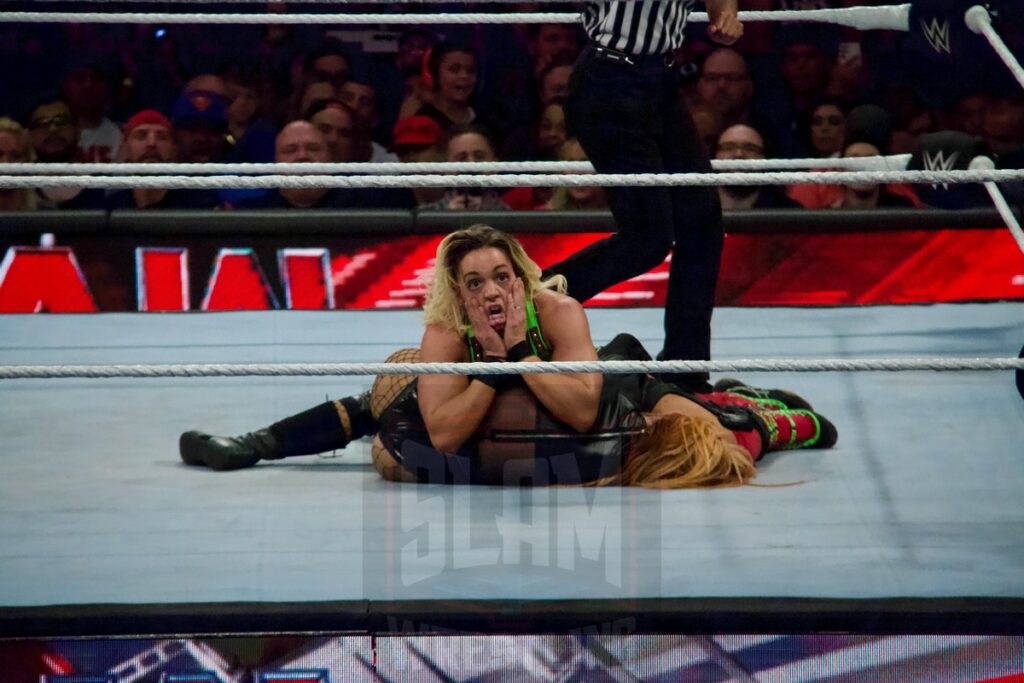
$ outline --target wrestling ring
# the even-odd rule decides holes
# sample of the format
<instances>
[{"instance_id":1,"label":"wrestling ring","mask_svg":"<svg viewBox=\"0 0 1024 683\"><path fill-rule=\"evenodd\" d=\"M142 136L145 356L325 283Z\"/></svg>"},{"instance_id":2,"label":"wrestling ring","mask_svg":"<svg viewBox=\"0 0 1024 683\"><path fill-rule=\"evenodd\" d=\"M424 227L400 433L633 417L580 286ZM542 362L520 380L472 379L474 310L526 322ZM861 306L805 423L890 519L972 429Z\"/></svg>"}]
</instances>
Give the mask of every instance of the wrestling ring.
<instances>
[{"instance_id":1,"label":"wrestling ring","mask_svg":"<svg viewBox=\"0 0 1024 683\"><path fill-rule=\"evenodd\" d=\"M840 443L832 450L769 455L758 467L757 487L663 491L615 487L526 489L398 484L381 480L370 464L369 441L357 441L338 453L272 462L230 475L189 468L179 462L174 446L181 431L197 424L214 433L236 434L295 412L322 398L359 394L379 372L480 372L480 367L381 366L390 352L420 343L419 311L288 311L153 315L10 315L0 325L0 429L6 446L0 469L0 637L54 637L184 633L405 631L555 633L601 626L633 633L969 633L978 639L1024 634L1024 404L1014 379L1023 372L1024 318L1019 300L1002 302L832 308L721 308L714 313L712 362L660 362L601 371L710 370L759 386L785 385L811 397L840 429ZM1024 180L1024 173L980 156L951 171L914 168L909 156L838 160L844 170L806 172L821 160L718 161L712 174L594 174L587 163L251 165L0 164L0 187L194 188L393 187L721 184L982 183L1022 252L1024 232L996 183ZM403 15L0 12L0 22L375 23L415 17L416 23L576 21L578 15ZM868 29L911 30L914 5L813 12L740 13L743 20L814 20ZM660 309L589 309L595 343L629 330L651 349L661 348ZM721 658L724 640L689 663L714 661L729 676L699 680L819 680L791 663L743 675ZM987 9L969 10L964 24L987 40L1023 87L1024 72L996 33ZM1019 655L990 655L990 676L1024 672ZM494 365L483 372L523 372L522 364ZM384 680L364 671L350 680ZM579 370L551 364L540 371Z\"/></svg>"}]
</instances>

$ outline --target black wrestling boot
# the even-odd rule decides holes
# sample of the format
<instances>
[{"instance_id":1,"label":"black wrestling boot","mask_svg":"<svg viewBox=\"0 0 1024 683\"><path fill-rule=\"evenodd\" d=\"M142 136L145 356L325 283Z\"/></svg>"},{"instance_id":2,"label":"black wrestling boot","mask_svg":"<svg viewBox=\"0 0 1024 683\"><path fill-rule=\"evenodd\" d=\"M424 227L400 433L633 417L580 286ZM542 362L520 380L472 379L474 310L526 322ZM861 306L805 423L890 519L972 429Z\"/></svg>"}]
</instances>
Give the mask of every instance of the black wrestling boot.
<instances>
[{"instance_id":1,"label":"black wrestling boot","mask_svg":"<svg viewBox=\"0 0 1024 683\"><path fill-rule=\"evenodd\" d=\"M197 431L189 431L182 434L179 440L179 450L182 460L187 464L195 466L205 466L217 471L228 471L250 467L263 459L276 459L284 456L278 455L281 448L270 429L262 429L236 437L228 437L212 435Z\"/></svg>"},{"instance_id":2,"label":"black wrestling boot","mask_svg":"<svg viewBox=\"0 0 1024 683\"><path fill-rule=\"evenodd\" d=\"M179 439L179 450L182 460L188 465L205 466L218 471L229 471L253 466L261 460L272 460L295 456L316 454L345 447L351 440L376 432L377 422L372 418L368 392L358 397L350 397L324 403L275 423L269 427L236 437L217 436L195 431L185 432Z\"/></svg>"}]
</instances>

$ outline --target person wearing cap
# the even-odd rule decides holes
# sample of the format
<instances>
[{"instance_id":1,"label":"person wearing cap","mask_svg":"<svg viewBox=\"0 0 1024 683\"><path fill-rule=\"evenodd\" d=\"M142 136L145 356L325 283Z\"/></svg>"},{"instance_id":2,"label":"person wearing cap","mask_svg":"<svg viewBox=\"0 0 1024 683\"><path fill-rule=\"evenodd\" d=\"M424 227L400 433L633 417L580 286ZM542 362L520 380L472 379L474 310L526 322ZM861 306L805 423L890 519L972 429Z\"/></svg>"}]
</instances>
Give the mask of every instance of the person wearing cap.
<instances>
[{"instance_id":1,"label":"person wearing cap","mask_svg":"<svg viewBox=\"0 0 1024 683\"><path fill-rule=\"evenodd\" d=\"M175 103L171 112L174 136L178 151L179 161L187 163L212 163L222 161L228 146L226 137L228 121L227 101L220 94L201 90L192 90L182 94Z\"/></svg>"},{"instance_id":2,"label":"person wearing cap","mask_svg":"<svg viewBox=\"0 0 1024 683\"><path fill-rule=\"evenodd\" d=\"M432 117L412 115L399 118L393 130L391 151L402 163L419 163L442 162L445 158L442 146L444 135L440 125ZM412 189L417 205L429 204L438 201L444 194L444 188L417 187Z\"/></svg>"},{"instance_id":3,"label":"person wearing cap","mask_svg":"<svg viewBox=\"0 0 1024 683\"><path fill-rule=\"evenodd\" d=\"M441 126L431 116L414 116L400 117L394 127L391 150L401 162L414 162L443 161L443 154L438 147L444 136Z\"/></svg>"},{"instance_id":4,"label":"person wearing cap","mask_svg":"<svg viewBox=\"0 0 1024 683\"><path fill-rule=\"evenodd\" d=\"M177 150L171 121L161 112L150 109L137 112L124 124L120 160L129 163L169 163L177 160ZM219 205L220 201L214 192L206 190L171 190L156 188L136 188L113 192L107 197L107 206L111 209L192 209L212 208Z\"/></svg>"}]
</instances>

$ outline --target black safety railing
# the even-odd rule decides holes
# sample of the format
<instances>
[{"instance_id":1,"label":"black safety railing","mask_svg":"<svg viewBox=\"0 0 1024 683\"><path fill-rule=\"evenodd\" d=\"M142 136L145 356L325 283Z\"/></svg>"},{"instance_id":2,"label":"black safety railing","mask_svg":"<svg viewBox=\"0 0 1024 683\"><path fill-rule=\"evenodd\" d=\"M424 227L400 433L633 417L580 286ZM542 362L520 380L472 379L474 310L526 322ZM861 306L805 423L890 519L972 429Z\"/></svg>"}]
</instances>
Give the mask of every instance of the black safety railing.
<instances>
[{"instance_id":1,"label":"black safety railing","mask_svg":"<svg viewBox=\"0 0 1024 683\"><path fill-rule=\"evenodd\" d=\"M254 235L275 236L397 236L413 234L442 234L478 223L484 223L509 232L542 233L610 232L615 230L615 221L609 211L509 211L503 212L368 210L303 210L272 209L223 211L211 210L133 210L0 213L0 242L9 242L49 233L64 236L101 236L105 235L174 236ZM727 212L724 217L724 230L731 233L827 233L954 229L992 229L1005 227L1005 223L994 209L972 209L953 211L929 209L823 210L787 209Z\"/></svg>"}]
</instances>

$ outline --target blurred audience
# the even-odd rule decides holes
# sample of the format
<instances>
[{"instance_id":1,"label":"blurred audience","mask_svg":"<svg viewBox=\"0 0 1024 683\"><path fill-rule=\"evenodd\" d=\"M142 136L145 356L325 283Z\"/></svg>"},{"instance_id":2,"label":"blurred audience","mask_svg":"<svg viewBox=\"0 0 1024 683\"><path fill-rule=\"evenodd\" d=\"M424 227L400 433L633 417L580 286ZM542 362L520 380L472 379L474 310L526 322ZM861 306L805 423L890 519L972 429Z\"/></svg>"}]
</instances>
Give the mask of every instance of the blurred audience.
<instances>
[{"instance_id":1,"label":"blurred audience","mask_svg":"<svg viewBox=\"0 0 1024 683\"><path fill-rule=\"evenodd\" d=\"M44 99L32 109L27 120L27 125L36 160L43 163L66 163L80 160L78 143L79 131L77 122L71 109L65 102L55 99Z\"/></svg>"},{"instance_id":2,"label":"blurred audience","mask_svg":"<svg viewBox=\"0 0 1024 683\"><path fill-rule=\"evenodd\" d=\"M186 89L173 106L171 112L171 118L177 152L177 160L183 163L218 163L224 161L228 148L228 110L226 97L216 92L196 89L192 90Z\"/></svg>"},{"instance_id":3,"label":"blurred audience","mask_svg":"<svg viewBox=\"0 0 1024 683\"><path fill-rule=\"evenodd\" d=\"M320 100L314 104L306 114L305 119L311 123L322 135L327 149L327 161L338 163L353 162L353 151L357 134L356 115L348 105L338 100Z\"/></svg>"},{"instance_id":4,"label":"blurred audience","mask_svg":"<svg viewBox=\"0 0 1024 683\"><path fill-rule=\"evenodd\" d=\"M948 115L948 127L953 130L961 131L970 135L979 137L983 135L984 122L986 113L992 100L986 93L971 93L957 99Z\"/></svg>"},{"instance_id":5,"label":"blurred audience","mask_svg":"<svg viewBox=\"0 0 1024 683\"><path fill-rule=\"evenodd\" d=\"M428 116L436 120L446 132L455 126L469 124L477 119L477 113L473 107L473 102L477 81L478 60L476 51L470 47L451 43L441 43L432 48L426 63L426 76L430 82L430 98L415 111L415 115Z\"/></svg>"},{"instance_id":6,"label":"blurred audience","mask_svg":"<svg viewBox=\"0 0 1024 683\"><path fill-rule=\"evenodd\" d=\"M811 111L807 127L808 139L808 146L812 156L826 158L837 157L842 153L846 130L846 115L844 107L840 101L833 99L825 99L817 104Z\"/></svg>"},{"instance_id":7,"label":"blurred audience","mask_svg":"<svg viewBox=\"0 0 1024 683\"><path fill-rule=\"evenodd\" d=\"M121 147L121 160L127 163L167 163L177 161L178 151L171 121L163 114L154 110L144 110L133 115L124 126ZM107 207L114 209L200 209L213 208L221 204L216 193L206 190L171 190L155 188L137 188L117 191L107 196Z\"/></svg>"},{"instance_id":8,"label":"blurred audience","mask_svg":"<svg viewBox=\"0 0 1024 683\"><path fill-rule=\"evenodd\" d=\"M579 210L601 210L608 209L608 203L606 194L603 188L598 186L567 186L555 188L551 197L544 208L560 211ZM571 161L575 162L588 161L587 157L580 144L575 138L571 138L562 145L558 157L560 161Z\"/></svg>"},{"instance_id":9,"label":"blurred audience","mask_svg":"<svg viewBox=\"0 0 1024 683\"><path fill-rule=\"evenodd\" d=\"M74 25L3 30L3 48L12 62L0 114L22 123L24 132L1 131L7 155L13 154L16 138L30 143L36 162L105 162L136 157L194 162L265 162L279 158L278 133L300 134L303 119L322 137L327 160L371 162L448 158L435 136L473 124L485 127L492 139L455 140L459 154L521 161L557 159L570 152L563 108L584 35L577 24L446 27L443 37L430 27L410 27L395 35L368 28L362 41L333 27L273 25L250 28L140 25L132 28ZM842 153L863 154L869 145L884 155L907 153L934 131L956 130L982 139L1000 160L1016 159L1024 142L1024 96L1003 68L977 68L966 79L923 62L897 31L857 32L832 25L749 24L743 40L729 49L711 44L701 26L688 27L690 36L679 56L680 92L706 145L722 159L768 147L768 156L821 158L823 167ZM439 201L444 190L418 188L413 192L326 192L315 204L361 207L430 204ZM171 124L172 140L131 140L131 153L118 148L129 140L120 124L134 112L163 112ZM799 205L815 209L859 202L857 192L847 187L810 185L788 189ZM103 192L60 187L31 193L40 208L81 208L99 205ZM746 0L743 9L808 9L863 5L863 0ZM722 201L734 209L780 201L778 189L722 188ZM515 188L502 197L517 210L546 207L556 200L547 188ZM223 190L216 193L230 205L287 200L275 191ZM115 193L117 201L155 207L178 201L179 194ZM886 205L893 193L922 204L911 187L891 185L860 203ZM495 193L467 191L458 203L478 206L497 198ZM1009 32L1010 49L1020 51L1019 35ZM271 3L266 12L287 12L283 3ZM518 11L532 11L540 6L520 4ZM131 126L138 136L149 129Z\"/></svg>"},{"instance_id":10,"label":"blurred audience","mask_svg":"<svg viewBox=\"0 0 1024 683\"><path fill-rule=\"evenodd\" d=\"M740 53L731 48L719 48L710 53L703 63L696 90L697 102L705 106L717 115L717 122L722 130L736 124L750 122L750 105L753 95L753 83L748 72L746 62ZM713 136L717 138L719 131L715 131Z\"/></svg>"},{"instance_id":11,"label":"blurred audience","mask_svg":"<svg viewBox=\"0 0 1024 683\"><path fill-rule=\"evenodd\" d=\"M373 139L374 132L377 128L380 121L379 107L377 94L368 77L362 76L357 80L351 77L339 90L339 100L346 104L355 115L357 124L361 133L354 148L353 161L381 163L399 161L383 145Z\"/></svg>"},{"instance_id":12,"label":"blurred audience","mask_svg":"<svg viewBox=\"0 0 1024 683\"><path fill-rule=\"evenodd\" d=\"M982 134L990 149L997 154L1005 154L1012 151L1024 142L1024 96L1003 96L992 99L985 111L982 126Z\"/></svg>"},{"instance_id":13,"label":"blurred audience","mask_svg":"<svg viewBox=\"0 0 1024 683\"><path fill-rule=\"evenodd\" d=\"M851 157L884 156L890 155L893 136L892 118L885 110L876 105L861 105L853 109L847 114L845 122L845 133L843 143L844 156ZM806 208L819 209L839 206L847 197L847 189L840 185L806 184L789 186L788 196ZM890 184L885 187L883 202L889 194L904 198L914 206L923 206L912 186L905 184ZM855 147L853 155L849 153L851 146L862 142L864 146ZM866 153L867 149L875 150L873 154Z\"/></svg>"},{"instance_id":14,"label":"blurred audience","mask_svg":"<svg viewBox=\"0 0 1024 683\"><path fill-rule=\"evenodd\" d=\"M363 189L315 187L304 188L280 188L275 192L241 204L239 208L256 209L270 208L287 209L355 209L386 208L411 208L412 196L408 190L367 188ZM326 163L331 160L327 139L310 121L298 120L286 125L277 136L275 144L275 161L279 163Z\"/></svg>"},{"instance_id":15,"label":"blurred audience","mask_svg":"<svg viewBox=\"0 0 1024 683\"><path fill-rule=\"evenodd\" d=\"M264 86L258 73L242 64L227 67L222 76L225 87L225 99L227 103L227 151L224 161L236 163L264 163L272 161L274 157L274 140L276 136L276 129L263 110L261 91Z\"/></svg>"},{"instance_id":16,"label":"blurred audience","mask_svg":"<svg viewBox=\"0 0 1024 683\"><path fill-rule=\"evenodd\" d=\"M294 118L300 118L313 107L316 103L324 101L335 100L339 100L340 89L334 83L327 81L314 81L307 84L299 91L295 106L294 114Z\"/></svg>"},{"instance_id":17,"label":"blurred audience","mask_svg":"<svg viewBox=\"0 0 1024 683\"><path fill-rule=\"evenodd\" d=\"M463 124L452 128L449 132L445 148L445 159L449 162L492 162L498 160L489 132L480 125L472 124ZM435 202L419 207L431 210L464 210L487 211L506 210L510 208L502 200L497 190L493 188L465 187L447 189L441 198Z\"/></svg>"},{"instance_id":18,"label":"blurred audience","mask_svg":"<svg viewBox=\"0 0 1024 683\"><path fill-rule=\"evenodd\" d=\"M722 206L725 211L756 209L799 208L799 204L790 198L777 186L744 185L740 186L719 186L718 191ZM757 159L765 159L765 141L759 132L751 126L743 124L736 124L723 131L717 142L715 158L720 160Z\"/></svg>"},{"instance_id":19,"label":"blurred audience","mask_svg":"<svg viewBox=\"0 0 1024 683\"><path fill-rule=\"evenodd\" d=\"M869 209L881 207L886 208L913 208L914 203L906 197L894 193L884 186L876 184L850 184L842 186L842 196L830 207L842 209ZM879 156L880 150L869 142L856 142L845 148L843 156L847 158Z\"/></svg>"},{"instance_id":20,"label":"blurred audience","mask_svg":"<svg viewBox=\"0 0 1024 683\"><path fill-rule=\"evenodd\" d=\"M445 161L444 134L439 124L433 118L422 116L409 116L399 118L393 131L391 151L397 156L402 163L433 163ZM416 205L431 204L441 199L445 192L444 188L418 187L412 189Z\"/></svg>"},{"instance_id":21,"label":"blurred audience","mask_svg":"<svg viewBox=\"0 0 1024 683\"><path fill-rule=\"evenodd\" d=\"M61 86L62 100L66 102L78 123L79 136L78 144L80 160L90 162L110 162L116 159L121 138L121 130L106 116L111 106L111 87L108 75L99 61L79 57L70 67Z\"/></svg>"},{"instance_id":22,"label":"blurred audience","mask_svg":"<svg viewBox=\"0 0 1024 683\"><path fill-rule=\"evenodd\" d=\"M71 163L81 161L77 123L69 106L62 101L46 99L32 109L28 119L27 128L35 161L45 163ZM39 188L35 191L37 207L47 209L77 209L100 208L104 202L104 193L96 189L89 190L78 187L58 187L54 188Z\"/></svg>"},{"instance_id":23,"label":"blurred audience","mask_svg":"<svg viewBox=\"0 0 1024 683\"><path fill-rule=\"evenodd\" d=\"M35 154L27 131L17 122L9 118L3 117L0 121L0 163L23 163L35 161ZM0 188L0 211L31 211L38 208L36 193L31 188Z\"/></svg>"}]
</instances>

